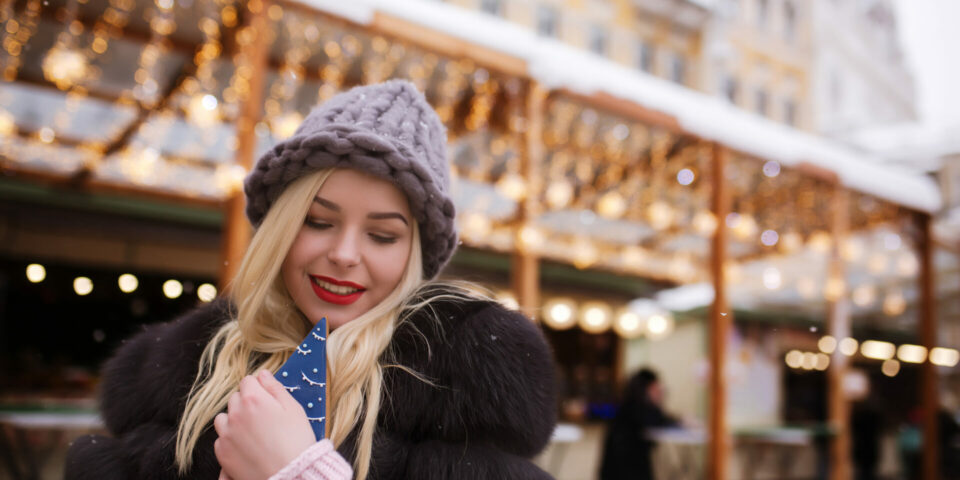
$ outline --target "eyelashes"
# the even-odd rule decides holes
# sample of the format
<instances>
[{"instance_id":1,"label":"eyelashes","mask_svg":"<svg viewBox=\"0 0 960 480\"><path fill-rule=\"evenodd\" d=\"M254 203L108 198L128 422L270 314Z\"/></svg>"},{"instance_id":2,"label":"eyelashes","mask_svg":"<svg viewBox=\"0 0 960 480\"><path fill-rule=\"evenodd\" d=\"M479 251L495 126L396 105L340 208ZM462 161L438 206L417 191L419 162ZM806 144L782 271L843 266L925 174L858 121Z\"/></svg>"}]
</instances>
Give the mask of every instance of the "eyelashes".
<instances>
[{"instance_id":1,"label":"eyelashes","mask_svg":"<svg viewBox=\"0 0 960 480\"><path fill-rule=\"evenodd\" d=\"M398 241L398 237L395 236L385 235L374 233L369 233L368 236L376 243L386 245L394 244ZM332 223L312 219L307 217L304 222L306 226L314 230L323 231L333 227Z\"/></svg>"}]
</instances>

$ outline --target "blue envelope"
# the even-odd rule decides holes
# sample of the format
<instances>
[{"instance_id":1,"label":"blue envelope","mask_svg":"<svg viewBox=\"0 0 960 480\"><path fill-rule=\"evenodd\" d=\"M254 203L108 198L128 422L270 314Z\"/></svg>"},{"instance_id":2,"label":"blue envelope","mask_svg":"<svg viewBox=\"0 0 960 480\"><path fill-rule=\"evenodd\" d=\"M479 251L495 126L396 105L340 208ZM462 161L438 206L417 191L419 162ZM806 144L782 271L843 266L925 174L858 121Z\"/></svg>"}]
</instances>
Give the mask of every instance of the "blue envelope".
<instances>
[{"instance_id":1,"label":"blue envelope","mask_svg":"<svg viewBox=\"0 0 960 480\"><path fill-rule=\"evenodd\" d=\"M292 396L300 403L306 413L318 441L325 438L327 397L326 393L327 361L326 353L327 319L323 317L298 346L293 355L280 367L275 376Z\"/></svg>"}]
</instances>

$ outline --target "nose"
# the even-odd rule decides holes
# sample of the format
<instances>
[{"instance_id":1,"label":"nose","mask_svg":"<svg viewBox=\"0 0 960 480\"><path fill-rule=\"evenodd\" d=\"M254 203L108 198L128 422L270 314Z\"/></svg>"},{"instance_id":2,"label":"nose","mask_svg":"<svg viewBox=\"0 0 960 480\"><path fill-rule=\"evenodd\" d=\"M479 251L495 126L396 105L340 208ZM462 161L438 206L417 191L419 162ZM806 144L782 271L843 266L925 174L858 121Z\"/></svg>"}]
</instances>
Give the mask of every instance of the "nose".
<instances>
[{"instance_id":1,"label":"nose","mask_svg":"<svg viewBox=\"0 0 960 480\"><path fill-rule=\"evenodd\" d=\"M331 263L344 268L355 266L360 262L360 255L356 235L347 230L343 230L338 236L328 252L328 258Z\"/></svg>"}]
</instances>

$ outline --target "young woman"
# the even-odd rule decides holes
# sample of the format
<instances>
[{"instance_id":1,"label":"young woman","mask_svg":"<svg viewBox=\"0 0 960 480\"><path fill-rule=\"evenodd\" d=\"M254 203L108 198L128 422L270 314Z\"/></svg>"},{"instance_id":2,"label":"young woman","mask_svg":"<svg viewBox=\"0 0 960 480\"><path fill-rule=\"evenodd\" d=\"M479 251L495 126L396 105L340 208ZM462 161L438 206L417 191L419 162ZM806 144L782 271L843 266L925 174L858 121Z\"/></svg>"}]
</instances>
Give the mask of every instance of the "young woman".
<instances>
[{"instance_id":1,"label":"young woman","mask_svg":"<svg viewBox=\"0 0 960 480\"><path fill-rule=\"evenodd\" d=\"M247 214L257 229L226 298L221 298L171 323L151 326L125 344L104 367L101 408L110 436L84 436L72 444L66 463L66 479L157 478L228 478L236 480L276 478L350 478L390 478L550 478L528 460L546 445L555 423L555 391L551 353L537 327L521 315L448 284L430 283L457 247L443 125L420 93L407 81L394 81L354 89L334 97L311 113L294 135L264 155L246 181ZM322 316L329 320L329 440L316 442L303 409L272 376Z\"/></svg>"}]
</instances>

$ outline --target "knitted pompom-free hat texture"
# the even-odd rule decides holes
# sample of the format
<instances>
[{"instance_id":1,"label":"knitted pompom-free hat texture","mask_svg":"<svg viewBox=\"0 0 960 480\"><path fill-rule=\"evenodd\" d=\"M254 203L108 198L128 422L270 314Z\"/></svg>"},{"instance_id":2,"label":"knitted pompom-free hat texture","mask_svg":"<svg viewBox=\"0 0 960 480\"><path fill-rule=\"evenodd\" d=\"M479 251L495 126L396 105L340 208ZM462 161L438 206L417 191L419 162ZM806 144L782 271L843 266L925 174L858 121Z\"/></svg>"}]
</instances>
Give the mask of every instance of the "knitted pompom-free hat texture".
<instances>
[{"instance_id":1,"label":"knitted pompom-free hat texture","mask_svg":"<svg viewBox=\"0 0 960 480\"><path fill-rule=\"evenodd\" d=\"M402 80L392 80L379 84L357 87L337 95L311 111L292 137L279 143L260 158L243 185L247 200L246 214L254 226L259 226L273 202L294 179L316 170L330 168L352 168L391 182L406 195L411 211L419 225L425 279L433 278L448 261L457 245L457 236L454 223L455 209L449 194L449 168L446 152L446 131L436 113L412 83Z\"/></svg>"}]
</instances>

